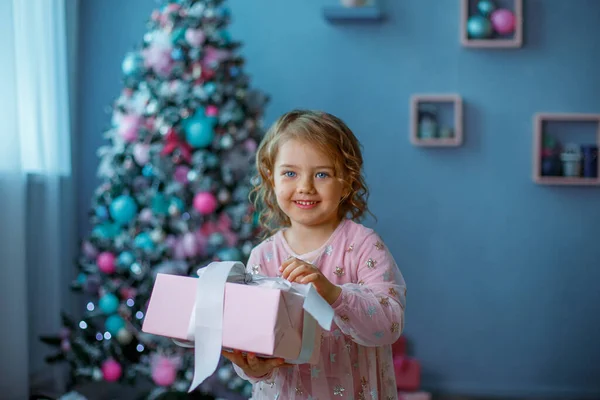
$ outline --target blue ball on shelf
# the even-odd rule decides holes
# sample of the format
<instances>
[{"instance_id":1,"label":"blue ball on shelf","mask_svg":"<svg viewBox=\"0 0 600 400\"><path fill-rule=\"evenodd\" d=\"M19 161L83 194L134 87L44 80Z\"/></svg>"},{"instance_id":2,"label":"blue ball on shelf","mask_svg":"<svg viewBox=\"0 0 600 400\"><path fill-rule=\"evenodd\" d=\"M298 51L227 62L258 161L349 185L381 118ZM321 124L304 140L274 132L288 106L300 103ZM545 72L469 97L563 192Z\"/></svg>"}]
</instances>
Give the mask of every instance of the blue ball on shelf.
<instances>
[{"instance_id":1,"label":"blue ball on shelf","mask_svg":"<svg viewBox=\"0 0 600 400\"><path fill-rule=\"evenodd\" d=\"M478 11L484 16L488 17L496 8L496 6L492 1L488 0L482 0L478 2L477 7Z\"/></svg>"},{"instance_id":2,"label":"blue ball on shelf","mask_svg":"<svg viewBox=\"0 0 600 400\"><path fill-rule=\"evenodd\" d=\"M479 15L475 15L470 17L467 23L467 31L470 38L478 39L482 39L489 38L493 31L492 25L490 21L486 18Z\"/></svg>"}]
</instances>

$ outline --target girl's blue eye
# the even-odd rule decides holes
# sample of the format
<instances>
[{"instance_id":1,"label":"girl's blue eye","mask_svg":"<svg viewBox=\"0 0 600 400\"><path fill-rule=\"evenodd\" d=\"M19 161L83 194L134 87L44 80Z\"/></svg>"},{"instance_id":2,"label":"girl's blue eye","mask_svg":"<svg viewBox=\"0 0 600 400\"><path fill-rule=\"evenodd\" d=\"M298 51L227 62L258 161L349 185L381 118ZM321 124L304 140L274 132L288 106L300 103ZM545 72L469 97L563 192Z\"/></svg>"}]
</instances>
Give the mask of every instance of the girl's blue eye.
<instances>
[{"instance_id":1,"label":"girl's blue eye","mask_svg":"<svg viewBox=\"0 0 600 400\"><path fill-rule=\"evenodd\" d=\"M291 171L286 171L285 173L284 171L284 176L289 177L293 177L295 176L295 172Z\"/></svg>"},{"instance_id":2,"label":"girl's blue eye","mask_svg":"<svg viewBox=\"0 0 600 400\"><path fill-rule=\"evenodd\" d=\"M317 178L325 178L329 176L329 174L324 172L319 172L316 174Z\"/></svg>"}]
</instances>

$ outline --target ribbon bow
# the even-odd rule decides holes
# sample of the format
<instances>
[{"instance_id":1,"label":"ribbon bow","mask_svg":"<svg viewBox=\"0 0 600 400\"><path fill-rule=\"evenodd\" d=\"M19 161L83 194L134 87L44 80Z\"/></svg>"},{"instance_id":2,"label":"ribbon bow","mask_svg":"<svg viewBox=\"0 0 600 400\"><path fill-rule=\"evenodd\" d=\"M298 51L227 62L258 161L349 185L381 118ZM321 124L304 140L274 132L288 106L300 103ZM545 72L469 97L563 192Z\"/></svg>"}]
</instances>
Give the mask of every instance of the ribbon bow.
<instances>
[{"instance_id":1,"label":"ribbon bow","mask_svg":"<svg viewBox=\"0 0 600 400\"><path fill-rule=\"evenodd\" d=\"M166 142L161 152L161 155L166 155L171 154L174 150L179 149L181 153L182 157L186 162L191 163L191 158L193 150L191 146L184 140L180 139L174 129L171 128L167 134L165 140Z\"/></svg>"},{"instance_id":2,"label":"ribbon bow","mask_svg":"<svg viewBox=\"0 0 600 400\"><path fill-rule=\"evenodd\" d=\"M291 283L282 278L269 277L247 273L243 264L239 262L213 262L206 267L198 270L198 279L195 308L190 323L190 331L188 336L193 336L195 352L195 366L193 380L189 390L191 392L215 372L219 362L222 346L224 297L225 283L229 282L241 284L255 284L297 293L304 297L303 309L305 310L304 316L302 338L302 347L297 360L291 362L304 363L310 360L316 335L316 323L329 332L333 320L334 312L330 305L319 295L313 285L306 285ZM186 344L175 341L179 345L190 347Z\"/></svg>"}]
</instances>

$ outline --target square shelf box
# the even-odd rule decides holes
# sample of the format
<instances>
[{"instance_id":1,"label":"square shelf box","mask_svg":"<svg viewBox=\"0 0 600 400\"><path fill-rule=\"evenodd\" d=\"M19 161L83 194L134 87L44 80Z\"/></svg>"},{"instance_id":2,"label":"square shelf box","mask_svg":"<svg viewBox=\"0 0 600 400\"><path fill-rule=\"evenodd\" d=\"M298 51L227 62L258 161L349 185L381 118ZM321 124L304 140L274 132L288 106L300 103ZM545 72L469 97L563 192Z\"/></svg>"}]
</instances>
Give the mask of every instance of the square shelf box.
<instances>
[{"instance_id":1,"label":"square shelf box","mask_svg":"<svg viewBox=\"0 0 600 400\"><path fill-rule=\"evenodd\" d=\"M416 94L411 97L409 114L410 116L410 125L409 130L411 143L416 146L431 147L451 147L460 146L463 141L463 102L461 97L456 94ZM451 112L444 113L444 108L452 108ZM445 117L449 117L452 121L448 124ZM451 133L451 135L442 133L445 131ZM427 121L427 119L433 120L434 126L431 121ZM428 124L427 128L422 124Z\"/></svg>"},{"instance_id":2,"label":"square shelf box","mask_svg":"<svg viewBox=\"0 0 600 400\"><path fill-rule=\"evenodd\" d=\"M460 0L461 4L460 29L459 27L460 41L461 45L465 47L476 48L489 48L493 49L510 48L520 48L523 44L523 0L491 0L499 8L503 8L511 10L515 18L515 25L514 32L510 35L502 35L494 34L495 37L480 39L469 37L467 29L469 18L475 15L484 16L480 12L477 7L479 0Z\"/></svg>"},{"instance_id":3,"label":"square shelf box","mask_svg":"<svg viewBox=\"0 0 600 400\"><path fill-rule=\"evenodd\" d=\"M568 113L537 113L533 119L533 131L532 178L535 183L545 185L586 186L600 186L600 164L598 160L597 148L600 143L600 114ZM561 160L558 145L553 145L552 150L545 149L544 140L547 133L544 126L552 123L571 125L584 123L593 125L593 132L589 140L579 140L581 145L591 145L596 146L596 152L592 154L583 154L579 166L580 176L565 176L566 166ZM561 132L561 136L565 135L574 134L569 132ZM566 141L562 144L573 142L574 141ZM585 176L591 173L593 176Z\"/></svg>"},{"instance_id":4,"label":"square shelf box","mask_svg":"<svg viewBox=\"0 0 600 400\"><path fill-rule=\"evenodd\" d=\"M380 22L383 18L383 14L380 8L376 5L369 5L353 7L347 7L340 5L338 6L332 6L323 8L323 15L325 19L331 23L375 23Z\"/></svg>"}]
</instances>

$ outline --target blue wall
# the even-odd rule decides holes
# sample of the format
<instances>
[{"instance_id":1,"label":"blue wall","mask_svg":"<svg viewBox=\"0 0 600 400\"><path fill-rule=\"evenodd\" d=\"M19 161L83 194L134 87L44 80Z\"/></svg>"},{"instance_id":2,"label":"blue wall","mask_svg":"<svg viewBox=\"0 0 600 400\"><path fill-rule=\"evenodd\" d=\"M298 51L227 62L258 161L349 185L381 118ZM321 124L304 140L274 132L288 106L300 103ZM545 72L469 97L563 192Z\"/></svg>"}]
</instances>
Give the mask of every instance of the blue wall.
<instances>
[{"instance_id":1,"label":"blue wall","mask_svg":"<svg viewBox=\"0 0 600 400\"><path fill-rule=\"evenodd\" d=\"M387 1L384 6L388 19L384 24L332 26L321 17L321 6L337 1L233 0L233 37L246 43L243 51L254 85L273 95L266 122L270 123L277 115L293 107L322 108L345 118L364 144L372 209L380 220L375 226L393 250L407 281L409 297L406 333L423 365L423 385L431 389L465 393L600 397L600 244L600 189L535 186L531 181L532 115L536 112L600 112L600 0L525 0L525 46L518 50L477 50L462 48L458 42L458 1L423 0ZM96 150L111 116L103 112L120 90L120 63L125 52L140 44L146 21L156 3L150 0L87 0L82 3L79 110L79 214L81 235L88 231L86 212L96 181ZM421 149L408 143L408 98L414 92L459 92L465 100L465 145L454 149Z\"/></svg>"}]
</instances>

